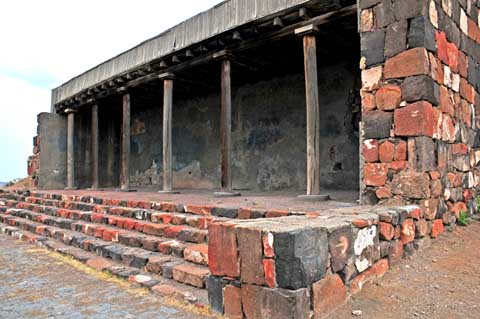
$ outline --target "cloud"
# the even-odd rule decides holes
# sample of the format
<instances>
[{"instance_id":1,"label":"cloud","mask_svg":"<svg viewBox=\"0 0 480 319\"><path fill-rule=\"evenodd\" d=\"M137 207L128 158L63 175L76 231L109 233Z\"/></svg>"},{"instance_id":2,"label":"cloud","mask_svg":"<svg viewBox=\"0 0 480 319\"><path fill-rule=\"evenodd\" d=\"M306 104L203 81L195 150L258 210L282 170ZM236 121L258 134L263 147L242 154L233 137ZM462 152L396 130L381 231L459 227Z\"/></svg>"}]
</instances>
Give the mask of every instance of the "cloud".
<instances>
[{"instance_id":1,"label":"cloud","mask_svg":"<svg viewBox=\"0 0 480 319\"><path fill-rule=\"evenodd\" d=\"M145 0L130 1L124 0L93 0L75 1L53 0L16 0L0 2L0 31L2 42L0 53L0 85L2 92L0 103L0 181L26 176L27 158L32 152L32 138L36 133L36 114L50 109L51 89L79 74L200 12L206 10L222 0L177 0L173 1Z\"/></svg>"}]
</instances>

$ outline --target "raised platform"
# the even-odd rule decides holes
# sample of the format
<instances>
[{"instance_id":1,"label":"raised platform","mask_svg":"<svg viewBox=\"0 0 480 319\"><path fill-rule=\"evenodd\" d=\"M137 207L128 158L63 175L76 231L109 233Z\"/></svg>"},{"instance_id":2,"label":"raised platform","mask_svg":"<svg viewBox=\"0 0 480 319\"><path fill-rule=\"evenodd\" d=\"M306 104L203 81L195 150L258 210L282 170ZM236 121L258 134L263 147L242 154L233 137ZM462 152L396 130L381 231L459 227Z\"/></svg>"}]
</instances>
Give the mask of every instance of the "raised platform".
<instances>
[{"instance_id":1,"label":"raised platform","mask_svg":"<svg viewBox=\"0 0 480 319\"><path fill-rule=\"evenodd\" d=\"M183 193L179 195L167 195L147 192L125 193L106 191L12 191L4 192L0 191L0 228L3 232L32 241L70 255L94 266L98 263L113 262L118 265L103 267L106 271L141 284L159 293L166 293L172 289L164 281L174 282L176 291L185 291L184 300L204 304L207 298L212 309L231 317L262 318L309 318L313 312L315 318L323 318L333 311L350 296L360 291L364 284L380 277L403 256L410 256L420 247L427 237L435 238L443 232L444 226L453 223L459 211L445 211L442 216L427 216L416 206L390 207L359 207L353 201L304 202L286 194L250 195L240 198L215 198L212 193Z\"/></svg>"}]
</instances>

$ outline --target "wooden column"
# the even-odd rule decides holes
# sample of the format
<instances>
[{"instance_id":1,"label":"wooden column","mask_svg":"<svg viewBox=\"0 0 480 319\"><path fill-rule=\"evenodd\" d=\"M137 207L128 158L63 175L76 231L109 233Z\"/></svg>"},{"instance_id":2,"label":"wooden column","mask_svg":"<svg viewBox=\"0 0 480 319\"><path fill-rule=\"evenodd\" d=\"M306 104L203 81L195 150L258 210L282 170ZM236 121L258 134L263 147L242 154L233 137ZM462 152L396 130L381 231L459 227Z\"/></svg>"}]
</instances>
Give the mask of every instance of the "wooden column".
<instances>
[{"instance_id":1,"label":"wooden column","mask_svg":"<svg viewBox=\"0 0 480 319\"><path fill-rule=\"evenodd\" d=\"M238 196L241 194L233 192L231 164L231 127L232 115L231 86L231 61L226 57L222 59L221 70L221 116L220 123L221 145L221 192L216 192L215 196Z\"/></svg>"},{"instance_id":2,"label":"wooden column","mask_svg":"<svg viewBox=\"0 0 480 319\"><path fill-rule=\"evenodd\" d=\"M75 130L74 131L75 125L75 113L73 109L68 109L64 112L67 114L67 122L68 120L67 127L67 185L66 189L71 189L69 190L75 189L75 148L74 138Z\"/></svg>"},{"instance_id":3,"label":"wooden column","mask_svg":"<svg viewBox=\"0 0 480 319\"><path fill-rule=\"evenodd\" d=\"M123 97L122 128L122 139L121 162L121 191L130 191L130 175L129 171L130 159L130 145L131 141L130 126L131 122L130 111L131 106L130 95L129 93L124 93Z\"/></svg>"},{"instance_id":4,"label":"wooden column","mask_svg":"<svg viewBox=\"0 0 480 319\"><path fill-rule=\"evenodd\" d=\"M92 107L91 129L92 157L92 189L99 189L99 130L98 105L94 104Z\"/></svg>"},{"instance_id":5,"label":"wooden column","mask_svg":"<svg viewBox=\"0 0 480 319\"><path fill-rule=\"evenodd\" d=\"M307 137L307 195L301 197L317 200L326 200L330 197L327 195L320 195L320 113L319 96L318 81L317 60L316 37L315 35L316 27L311 25L294 31L303 37L304 64L305 76L306 98L306 115Z\"/></svg>"},{"instance_id":6,"label":"wooden column","mask_svg":"<svg viewBox=\"0 0 480 319\"><path fill-rule=\"evenodd\" d=\"M178 194L179 192L173 190L173 169L172 148L173 150L172 141L172 120L173 98L173 74L164 74L159 77L163 78L164 84L163 113L163 190L159 193L170 194Z\"/></svg>"}]
</instances>

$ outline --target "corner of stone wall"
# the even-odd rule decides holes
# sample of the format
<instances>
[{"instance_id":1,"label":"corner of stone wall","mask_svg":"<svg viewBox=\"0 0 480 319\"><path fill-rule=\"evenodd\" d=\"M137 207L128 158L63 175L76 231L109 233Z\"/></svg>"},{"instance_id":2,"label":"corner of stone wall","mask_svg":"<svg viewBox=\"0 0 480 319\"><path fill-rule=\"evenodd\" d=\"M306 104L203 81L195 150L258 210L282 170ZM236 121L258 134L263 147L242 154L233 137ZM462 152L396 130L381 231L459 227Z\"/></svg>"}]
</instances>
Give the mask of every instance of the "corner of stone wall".
<instances>
[{"instance_id":1,"label":"corner of stone wall","mask_svg":"<svg viewBox=\"0 0 480 319\"><path fill-rule=\"evenodd\" d=\"M475 198L480 181L480 173L478 166L480 159L479 109L480 105L480 52L479 3L473 0L457 1L423 0L359 0L359 30L361 35L362 101L362 200L363 204L419 204L429 220L442 219L445 224L453 223L461 211L472 213L475 209Z\"/></svg>"}]
</instances>

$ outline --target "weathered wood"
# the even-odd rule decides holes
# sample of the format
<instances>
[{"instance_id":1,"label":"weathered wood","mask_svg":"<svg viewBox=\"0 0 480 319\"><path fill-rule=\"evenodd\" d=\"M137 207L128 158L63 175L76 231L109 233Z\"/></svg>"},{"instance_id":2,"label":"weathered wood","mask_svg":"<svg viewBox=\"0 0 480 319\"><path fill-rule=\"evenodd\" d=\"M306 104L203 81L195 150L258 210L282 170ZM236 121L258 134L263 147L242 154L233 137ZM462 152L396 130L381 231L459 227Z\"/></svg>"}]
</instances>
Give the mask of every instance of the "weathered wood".
<instances>
[{"instance_id":1,"label":"weathered wood","mask_svg":"<svg viewBox=\"0 0 480 319\"><path fill-rule=\"evenodd\" d=\"M227 59L222 60L221 75L221 121L220 125L221 141L221 187L223 192L232 192L231 160L231 114L232 110L231 93L231 62Z\"/></svg>"},{"instance_id":2,"label":"weathered wood","mask_svg":"<svg viewBox=\"0 0 480 319\"><path fill-rule=\"evenodd\" d=\"M316 38L314 34L303 35L304 57L306 96L307 130L307 195L320 195L320 117L318 83L316 44Z\"/></svg>"},{"instance_id":3,"label":"weathered wood","mask_svg":"<svg viewBox=\"0 0 480 319\"><path fill-rule=\"evenodd\" d=\"M252 39L241 41L236 41L232 44L226 46L224 42L220 39L216 40L220 46L224 48L222 50L195 57L183 62L175 55L172 57L165 56L160 62L154 61L151 63L158 63L163 70L157 73L145 75L127 83L125 87L132 88L153 80L157 78L158 73L168 72L175 73L192 67L211 62L215 55L219 52L227 50L235 50L236 53L250 50L277 40L280 38L291 35L294 30L310 24L316 26L328 23L340 18L352 15L357 13L357 4L346 7L320 15L307 20L288 25L273 31L262 34ZM104 83L96 85L103 90L95 98L103 98L117 93L116 89L112 89L107 85L108 81ZM169 58L176 64L170 65L164 60ZM82 101L78 103L83 106L86 101ZM62 101L62 99L55 104L59 106ZM271 19L268 23L272 25ZM204 45L200 47L207 49Z\"/></svg>"},{"instance_id":4,"label":"weathered wood","mask_svg":"<svg viewBox=\"0 0 480 319\"><path fill-rule=\"evenodd\" d=\"M75 112L72 110L66 110L68 123L67 126L67 189L75 189L75 148L74 139L75 129L74 131L75 125Z\"/></svg>"},{"instance_id":5,"label":"weathered wood","mask_svg":"<svg viewBox=\"0 0 480 319\"><path fill-rule=\"evenodd\" d=\"M173 79L167 77L164 81L164 90L163 113L163 192L171 192L173 189L173 181L172 158L172 116L173 94Z\"/></svg>"},{"instance_id":6,"label":"weathered wood","mask_svg":"<svg viewBox=\"0 0 480 319\"><path fill-rule=\"evenodd\" d=\"M98 104L92 105L91 134L92 158L92 188L95 189L99 188L99 131Z\"/></svg>"},{"instance_id":7,"label":"weathered wood","mask_svg":"<svg viewBox=\"0 0 480 319\"><path fill-rule=\"evenodd\" d=\"M121 171L121 189L125 191L130 190L130 177L129 173L130 157L130 126L131 122L130 117L130 110L131 106L130 95L131 94L127 93L123 95L122 136L122 142L121 163L122 167Z\"/></svg>"}]
</instances>

